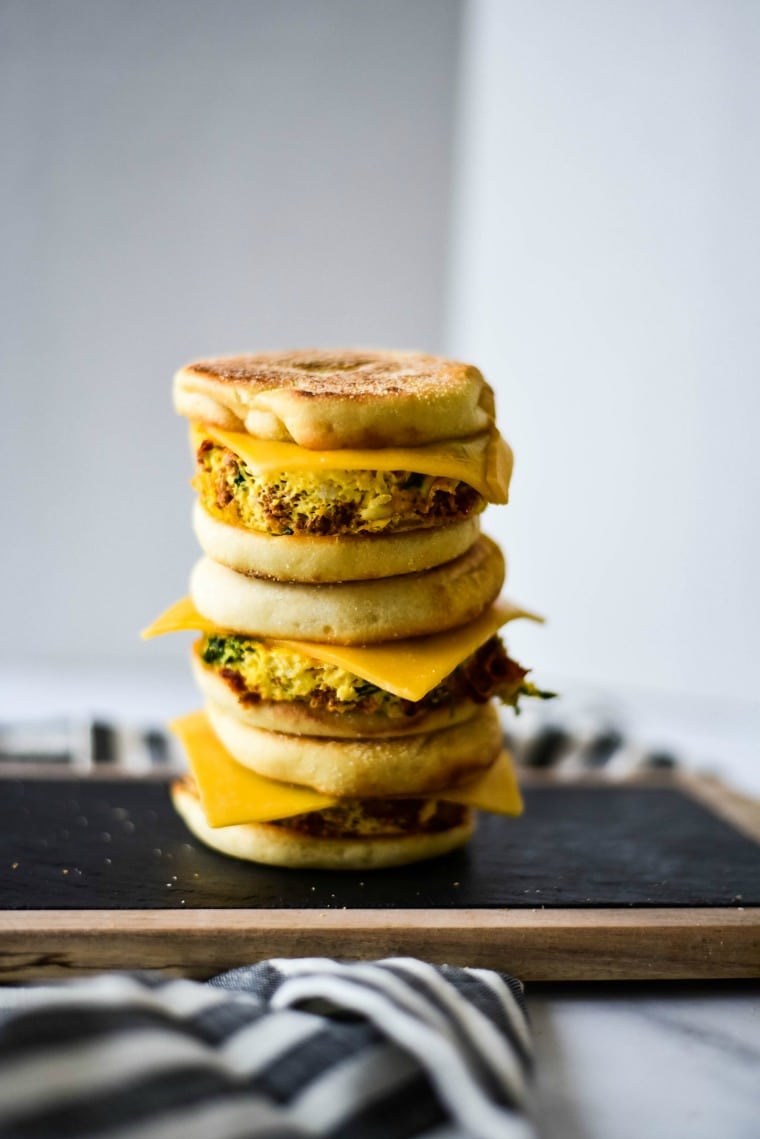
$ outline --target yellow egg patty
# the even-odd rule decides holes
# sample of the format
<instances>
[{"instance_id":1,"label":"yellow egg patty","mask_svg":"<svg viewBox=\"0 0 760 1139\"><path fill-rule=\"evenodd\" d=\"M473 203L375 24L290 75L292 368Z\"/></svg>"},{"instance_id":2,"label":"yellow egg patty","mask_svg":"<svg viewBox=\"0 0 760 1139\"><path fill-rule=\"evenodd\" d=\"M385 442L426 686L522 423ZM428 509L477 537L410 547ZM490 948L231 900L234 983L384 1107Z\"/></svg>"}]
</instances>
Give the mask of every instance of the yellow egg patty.
<instances>
[{"instance_id":1,"label":"yellow egg patty","mask_svg":"<svg viewBox=\"0 0 760 1139\"><path fill-rule=\"evenodd\" d=\"M499 636L492 637L420 701L414 702L399 697L337 666L317 661L289 648L238 635L209 635L198 639L195 650L204 667L216 672L235 694L243 707L265 701L293 701L334 712L380 713L392 718L408 718L413 711L467 699L482 704L495 695L504 703L516 705L520 696L540 696L545 695L526 679L527 671L509 657Z\"/></svg>"},{"instance_id":2,"label":"yellow egg patty","mask_svg":"<svg viewBox=\"0 0 760 1139\"><path fill-rule=\"evenodd\" d=\"M434 799L410 799L389 800L375 799L355 800L347 799L335 807L274 821L270 825L317 838L366 837L437 833L461 824L469 814L468 808L458 804L438 801Z\"/></svg>"},{"instance_id":3,"label":"yellow egg patty","mask_svg":"<svg viewBox=\"0 0 760 1139\"><path fill-rule=\"evenodd\" d=\"M235 453L205 438L198 447L196 473L193 484L205 509L216 518L233 525L270 534L368 534L420 529L466 518L483 510L487 503L479 493L465 483L453 479L402 471L288 471L256 476Z\"/></svg>"}]
</instances>

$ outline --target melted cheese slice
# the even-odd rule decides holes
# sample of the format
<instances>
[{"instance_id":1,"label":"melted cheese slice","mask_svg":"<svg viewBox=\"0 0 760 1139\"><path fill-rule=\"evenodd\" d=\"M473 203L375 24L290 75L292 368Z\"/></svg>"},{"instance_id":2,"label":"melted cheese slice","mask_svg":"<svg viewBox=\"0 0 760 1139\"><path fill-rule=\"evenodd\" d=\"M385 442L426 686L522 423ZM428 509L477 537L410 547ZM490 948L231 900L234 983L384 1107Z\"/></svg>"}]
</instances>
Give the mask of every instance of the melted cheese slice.
<instances>
[{"instance_id":1,"label":"melted cheese slice","mask_svg":"<svg viewBox=\"0 0 760 1139\"><path fill-rule=\"evenodd\" d=\"M345 646L285 639L260 638L264 643L290 648L307 658L336 666L404 699L419 701L506 623L519 618L525 618L541 622L542 618L504 599L496 603L475 620L459 628L436 634L366 646ZM144 640L166 633L191 629L213 634L228 632L220 629L199 613L190 598L185 598L173 605L142 633Z\"/></svg>"},{"instance_id":2,"label":"melted cheese slice","mask_svg":"<svg viewBox=\"0 0 760 1139\"><path fill-rule=\"evenodd\" d=\"M326 451L310 450L290 442L262 440L243 432L232 432L205 424L191 427L191 438L195 448L206 437L234 452L255 475L264 475L286 471L373 470L391 471L400 470L456 479L473 487L491 503L502 504L507 502L513 463L512 450L495 429L467 439L453 440L416 447L369 449L349 449Z\"/></svg>"},{"instance_id":3,"label":"melted cheese slice","mask_svg":"<svg viewBox=\"0 0 760 1139\"><path fill-rule=\"evenodd\" d=\"M234 761L213 732L204 712L196 712L175 721L169 727L183 744L198 788L205 815L211 828L246 823L265 822L323 809L341 801L305 787L281 783L259 775ZM486 773L467 785L430 796L438 800L452 802L499 814L513 816L522 813L523 806L510 755L505 751L500 754Z\"/></svg>"},{"instance_id":4,"label":"melted cheese slice","mask_svg":"<svg viewBox=\"0 0 760 1139\"><path fill-rule=\"evenodd\" d=\"M191 630L212 634L222 634L226 632L200 614L190 597L185 597L170 606L140 634L142 639L148 639L169 633Z\"/></svg>"},{"instance_id":5,"label":"melted cheese slice","mask_svg":"<svg viewBox=\"0 0 760 1139\"><path fill-rule=\"evenodd\" d=\"M308 788L278 782L262 776L235 762L213 732L205 712L196 712L172 722L169 727L183 745L199 791L204 812L210 827L220 827L239 823L271 821L332 806L338 800Z\"/></svg>"}]
</instances>

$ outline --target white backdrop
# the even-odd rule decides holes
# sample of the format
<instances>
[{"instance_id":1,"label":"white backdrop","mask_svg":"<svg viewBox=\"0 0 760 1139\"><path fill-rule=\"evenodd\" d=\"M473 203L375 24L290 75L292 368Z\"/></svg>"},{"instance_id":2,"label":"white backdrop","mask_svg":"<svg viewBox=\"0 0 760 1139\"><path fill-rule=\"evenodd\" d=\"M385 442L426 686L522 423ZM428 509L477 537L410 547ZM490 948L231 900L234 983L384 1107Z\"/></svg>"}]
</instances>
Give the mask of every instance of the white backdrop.
<instances>
[{"instance_id":1,"label":"white backdrop","mask_svg":"<svg viewBox=\"0 0 760 1139\"><path fill-rule=\"evenodd\" d=\"M186 661L178 637L141 645L136 631L181 592L198 549L190 531L190 461L186 429L170 408L172 370L197 355L316 344L387 344L435 350L441 346L459 14L458 0L385 0L380 6L345 0L65 0L5 0L0 6L0 377L4 409L0 508L2 629L14 661L76 663Z\"/></svg>"},{"instance_id":2,"label":"white backdrop","mask_svg":"<svg viewBox=\"0 0 760 1139\"><path fill-rule=\"evenodd\" d=\"M550 615L548 629L511 635L524 654L563 678L756 701L760 676L759 509L760 501L760 241L758 225L760 194L760 4L735 0L661 0L657 3L470 0L458 148L459 155L449 350L480 363L498 390L501 423L518 456L511 504L488 518L511 558L511 592Z\"/></svg>"},{"instance_id":3,"label":"white backdrop","mask_svg":"<svg viewBox=\"0 0 760 1139\"><path fill-rule=\"evenodd\" d=\"M512 503L489 514L489 525L509 550L511 592L551 616L547 630L521 629L509 638L539 676L757 700L760 605L757 592L760 389L758 350L760 5L732 0L663 0L657 4L484 0L466 3L462 78L456 112L460 5L454 0L357 5L351 0L158 1L142 6L123 0L8 0L0 9L0 143L5 160L0 217L0 375L4 393L2 627L15 660L184 664L184 648L170 637L146 647L135 639L138 627L181 590L196 550L189 523L189 465L184 432L169 406L170 373L177 364L201 352L310 343L382 343L451 351L481 364L498 389L502 424L518 455ZM453 231L448 214L453 122L458 136ZM443 304L448 274L450 319L444 336Z\"/></svg>"}]
</instances>

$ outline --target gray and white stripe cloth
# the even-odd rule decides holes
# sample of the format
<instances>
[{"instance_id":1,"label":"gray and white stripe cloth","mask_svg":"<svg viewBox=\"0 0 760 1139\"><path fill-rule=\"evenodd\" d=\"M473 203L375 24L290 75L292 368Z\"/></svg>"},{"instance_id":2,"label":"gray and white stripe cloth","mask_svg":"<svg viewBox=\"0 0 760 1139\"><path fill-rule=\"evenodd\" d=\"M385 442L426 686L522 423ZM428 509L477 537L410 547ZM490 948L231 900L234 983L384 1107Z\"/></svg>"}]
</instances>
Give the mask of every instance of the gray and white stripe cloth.
<instances>
[{"instance_id":1,"label":"gray and white stripe cloth","mask_svg":"<svg viewBox=\"0 0 760 1139\"><path fill-rule=\"evenodd\" d=\"M356 1139L530 1139L535 1133L526 1113L530 1090L531 1046L519 981L487 970L435 966L410 958L348 963L322 958L272 960L233 970L203 983L148 974L115 974L41 989L5 990L0 1003L0 1135L5 1139L259 1139L302 1139L307 1136Z\"/></svg>"},{"instance_id":2,"label":"gray and white stripe cloth","mask_svg":"<svg viewBox=\"0 0 760 1139\"><path fill-rule=\"evenodd\" d=\"M519 717L505 716L505 741L519 767L554 771L558 776L571 778L589 772L615 780L654 770L659 771L677 766L677 759L668 749L649 745L628 729L619 709L588 705L564 696L558 709L542 704L526 704ZM187 768L181 744L161 727L119 723L105 720L79 721L62 719L27 723L0 723L0 769L6 773L11 769L36 771L57 777L64 770L95 776L107 773L169 773Z\"/></svg>"}]
</instances>

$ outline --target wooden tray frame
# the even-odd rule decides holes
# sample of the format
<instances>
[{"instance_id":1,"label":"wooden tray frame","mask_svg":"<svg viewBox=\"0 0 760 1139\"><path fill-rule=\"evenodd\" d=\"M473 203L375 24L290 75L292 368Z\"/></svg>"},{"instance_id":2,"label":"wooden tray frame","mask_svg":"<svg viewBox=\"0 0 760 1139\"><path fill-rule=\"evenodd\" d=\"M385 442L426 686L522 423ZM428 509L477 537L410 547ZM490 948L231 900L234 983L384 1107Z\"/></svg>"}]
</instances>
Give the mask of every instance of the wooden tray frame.
<instances>
[{"instance_id":1,"label":"wooden tray frame","mask_svg":"<svg viewBox=\"0 0 760 1139\"><path fill-rule=\"evenodd\" d=\"M736 979L760 977L760 906L710 908L662 908L395 910L311 910L262 909L248 910L84 911L34 910L0 912L0 982L50 980L112 969L149 969L198 978L270 956L335 956L364 959L407 954L435 962L506 970L529 982ZM696 798L743 833L760 842L760 804L740 796L715 781L680 773L627 781L638 785L675 787ZM556 775L524 774L523 785L563 783ZM590 775L581 780L588 784L608 781Z\"/></svg>"}]
</instances>

